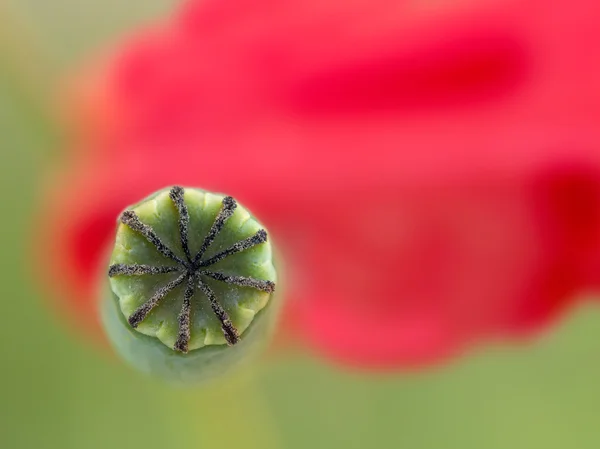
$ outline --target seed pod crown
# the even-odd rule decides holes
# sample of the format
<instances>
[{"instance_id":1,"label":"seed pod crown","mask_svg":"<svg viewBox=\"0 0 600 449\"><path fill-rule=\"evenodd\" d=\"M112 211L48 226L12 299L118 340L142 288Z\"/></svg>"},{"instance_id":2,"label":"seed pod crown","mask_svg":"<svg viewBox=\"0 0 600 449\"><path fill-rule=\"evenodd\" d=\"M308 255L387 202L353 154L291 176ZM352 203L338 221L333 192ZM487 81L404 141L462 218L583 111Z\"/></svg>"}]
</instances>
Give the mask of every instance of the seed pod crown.
<instances>
[{"instance_id":1,"label":"seed pod crown","mask_svg":"<svg viewBox=\"0 0 600 449\"><path fill-rule=\"evenodd\" d=\"M122 213L120 217L115 246L108 271L112 291L118 300L120 309L130 327L145 335L158 338L165 345L182 354L211 345L236 345L259 312L266 307L275 289L276 275L272 262L271 246L266 232L247 211L229 196L221 196L195 189L186 189L176 186L168 190L163 190Z\"/></svg>"}]
</instances>

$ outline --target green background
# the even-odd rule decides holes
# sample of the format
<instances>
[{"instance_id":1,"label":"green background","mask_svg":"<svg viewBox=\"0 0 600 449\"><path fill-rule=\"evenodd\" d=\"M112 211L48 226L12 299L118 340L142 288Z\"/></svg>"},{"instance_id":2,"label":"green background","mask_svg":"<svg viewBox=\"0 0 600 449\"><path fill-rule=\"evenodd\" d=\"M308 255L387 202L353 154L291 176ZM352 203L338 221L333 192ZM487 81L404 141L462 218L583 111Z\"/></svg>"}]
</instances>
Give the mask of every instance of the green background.
<instances>
[{"instance_id":1,"label":"green background","mask_svg":"<svg viewBox=\"0 0 600 449\"><path fill-rule=\"evenodd\" d=\"M41 448L222 448L386 448L528 449L599 448L600 442L600 312L590 304L581 306L531 346L500 344L479 349L455 362L429 371L387 375L351 371L306 354L282 354L268 359L229 382L195 390L169 388L135 373L73 332L51 311L40 287L32 279L28 237L43 223L32 223L44 169L61 161L59 133L46 107L56 91L56 84L66 72L127 30L172 7L173 0L51 0L0 0L0 121L2 216L0 227L0 287L2 291L0 338L0 449Z\"/></svg>"}]
</instances>

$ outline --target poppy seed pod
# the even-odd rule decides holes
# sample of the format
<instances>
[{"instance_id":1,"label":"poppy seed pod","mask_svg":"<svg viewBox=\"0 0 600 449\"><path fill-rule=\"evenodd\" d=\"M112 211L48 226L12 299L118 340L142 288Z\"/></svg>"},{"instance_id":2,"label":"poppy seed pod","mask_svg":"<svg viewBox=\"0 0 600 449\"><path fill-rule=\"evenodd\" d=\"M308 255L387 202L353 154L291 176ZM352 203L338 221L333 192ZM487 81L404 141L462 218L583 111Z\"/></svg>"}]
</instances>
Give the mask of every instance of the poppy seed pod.
<instances>
[{"instance_id":1,"label":"poppy seed pod","mask_svg":"<svg viewBox=\"0 0 600 449\"><path fill-rule=\"evenodd\" d=\"M150 374L175 382L195 382L221 375L259 349L266 340L277 308L272 302L277 278L267 233L253 217L231 197L176 186L156 193L121 213L108 272L108 288L101 300L103 322L109 338L120 355L135 367Z\"/></svg>"}]
</instances>

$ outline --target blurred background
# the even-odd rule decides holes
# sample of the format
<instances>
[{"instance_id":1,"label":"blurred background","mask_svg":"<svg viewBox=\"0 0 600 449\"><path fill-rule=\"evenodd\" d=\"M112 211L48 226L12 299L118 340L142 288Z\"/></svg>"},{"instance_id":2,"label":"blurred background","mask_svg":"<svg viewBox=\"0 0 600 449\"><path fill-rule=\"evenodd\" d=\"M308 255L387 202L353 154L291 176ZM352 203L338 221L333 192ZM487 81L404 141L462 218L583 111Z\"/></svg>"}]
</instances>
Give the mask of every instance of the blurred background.
<instances>
[{"instance_id":1,"label":"blurred background","mask_svg":"<svg viewBox=\"0 0 600 449\"><path fill-rule=\"evenodd\" d=\"M373 373L343 369L301 352L279 353L227 382L200 389L173 389L136 374L105 350L99 349L67 326L57 312L53 312L42 288L32 280L30 235L45 223L33 220L46 168L61 161L62 130L51 104L66 76L91 54L110 45L130 29L173 8L174 0L91 1L85 0L0 0L0 183L3 194L0 254L2 297L2 324L0 328L0 447L4 449L183 448L354 448L383 447L481 449L600 448L597 414L600 402L600 311L589 305L581 306L529 346L487 345L440 367L397 373Z\"/></svg>"}]
</instances>

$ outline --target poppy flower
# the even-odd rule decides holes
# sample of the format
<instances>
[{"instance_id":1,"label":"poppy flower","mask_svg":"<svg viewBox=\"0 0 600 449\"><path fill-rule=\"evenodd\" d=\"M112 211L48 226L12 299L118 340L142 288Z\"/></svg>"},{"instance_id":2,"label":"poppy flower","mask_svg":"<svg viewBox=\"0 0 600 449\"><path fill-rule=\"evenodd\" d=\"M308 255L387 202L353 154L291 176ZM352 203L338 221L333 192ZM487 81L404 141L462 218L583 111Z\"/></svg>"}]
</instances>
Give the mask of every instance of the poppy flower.
<instances>
[{"instance_id":1,"label":"poppy flower","mask_svg":"<svg viewBox=\"0 0 600 449\"><path fill-rule=\"evenodd\" d=\"M42 263L64 301L86 327L95 321L94 288L117 215L125 206L166 185L183 184L229 193L251 208L282 244L288 279L288 306L282 326L321 353L343 363L370 368L394 368L439 361L476 343L540 331L576 300L577 294L598 285L600 226L600 134L596 122L600 112L600 63L590 56L599 37L600 7L590 1L495 0L438 5L385 1L291 1L205 0L188 2L168 20L125 42L86 86L70 163L61 169L47 191Z\"/></svg>"}]
</instances>

